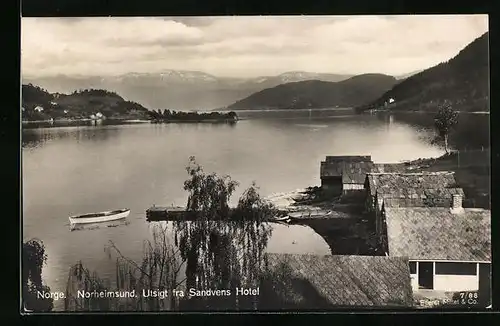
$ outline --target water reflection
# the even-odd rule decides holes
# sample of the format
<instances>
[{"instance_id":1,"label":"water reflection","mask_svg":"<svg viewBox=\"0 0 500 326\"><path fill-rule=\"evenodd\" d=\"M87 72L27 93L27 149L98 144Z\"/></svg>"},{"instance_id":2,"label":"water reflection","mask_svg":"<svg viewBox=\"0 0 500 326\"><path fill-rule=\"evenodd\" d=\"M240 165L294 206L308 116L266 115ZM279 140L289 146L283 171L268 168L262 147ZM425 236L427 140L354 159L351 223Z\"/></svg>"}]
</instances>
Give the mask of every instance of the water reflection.
<instances>
[{"instance_id":1,"label":"water reflection","mask_svg":"<svg viewBox=\"0 0 500 326\"><path fill-rule=\"evenodd\" d=\"M149 121L133 120L118 120L108 119L106 120L58 120L50 121L28 122L22 124L23 129L53 128L62 127L75 127L98 126L126 125L132 124L145 123L149 123Z\"/></svg>"},{"instance_id":2,"label":"water reflection","mask_svg":"<svg viewBox=\"0 0 500 326\"><path fill-rule=\"evenodd\" d=\"M249 119L256 120L260 123L278 126L287 126L303 124L320 124L325 121L340 120L345 118L362 126L373 124L373 119L383 122L387 130L396 122L408 124L427 134L434 131L434 115L420 112L396 112L386 113L382 112L372 115L355 115L353 110L349 108L340 108L336 109L292 110L244 110L238 111L238 116L243 120ZM63 132L51 133L46 130L66 129L63 127L87 127L75 129L84 130L78 140L90 139L99 140L105 139L111 134L102 132L96 137L90 132L93 128L97 129L126 124L137 124L137 121L126 121L105 120L98 123L91 121L63 121L23 124L23 136L22 143L23 147L32 147L44 142L70 135L72 132ZM490 139L489 114L481 114L461 113L456 127L450 135L450 144L457 149L478 149L482 147L489 147ZM184 124L175 124L179 129L204 130L216 128L234 128L239 124L217 123L188 123ZM173 125L155 125L156 128L167 128Z\"/></svg>"},{"instance_id":3,"label":"water reflection","mask_svg":"<svg viewBox=\"0 0 500 326\"><path fill-rule=\"evenodd\" d=\"M322 237L311 228L307 226L295 225L289 225L278 223L270 223L273 231L266 248L266 253L277 253L300 254L310 254L327 255L331 253L330 247Z\"/></svg>"},{"instance_id":4,"label":"water reflection","mask_svg":"<svg viewBox=\"0 0 500 326\"><path fill-rule=\"evenodd\" d=\"M39 147L58 139L74 140L78 143L88 141L96 141L98 142L107 140L113 137L117 137L122 132L121 128L110 126L102 127L98 128L94 127L60 127L50 128L28 129L23 129L22 136L22 148L32 148Z\"/></svg>"},{"instance_id":5,"label":"water reflection","mask_svg":"<svg viewBox=\"0 0 500 326\"><path fill-rule=\"evenodd\" d=\"M91 223L79 224L75 224L69 227L70 231L77 231L94 230L109 227L107 228L116 227L121 227L126 226L130 224L130 221L126 219L122 219L122 220L111 221L105 222Z\"/></svg>"},{"instance_id":6,"label":"water reflection","mask_svg":"<svg viewBox=\"0 0 500 326\"><path fill-rule=\"evenodd\" d=\"M305 109L287 110L245 110L237 111L238 117L242 119L286 119L284 120L303 119L305 118L310 119L322 119L336 117L346 116L350 116L355 113L353 109L349 108L339 108L337 109L313 109L309 110Z\"/></svg>"},{"instance_id":7,"label":"water reflection","mask_svg":"<svg viewBox=\"0 0 500 326\"><path fill-rule=\"evenodd\" d=\"M105 141L120 136L124 129L147 128L153 127L155 130L168 129L177 129L181 131L187 130L192 131L208 131L216 129L233 129L236 124L224 123L197 123L163 124L135 123L109 123L105 122L93 125L90 121L87 123L83 122L84 125L72 126L50 126L22 128L22 148L34 148L39 147L54 140L63 139L71 141L76 139L77 143L81 142L92 141L96 142Z\"/></svg>"},{"instance_id":8,"label":"water reflection","mask_svg":"<svg viewBox=\"0 0 500 326\"><path fill-rule=\"evenodd\" d=\"M470 150L474 149L489 148L490 144L490 118L489 114L477 114L461 112L459 115L458 122L455 128L451 131L449 141L451 146L457 149L465 149ZM393 116L395 121L405 123L423 130L434 131L434 114L406 112L397 112L390 115L382 113L377 115L378 119L385 120L390 119L389 116Z\"/></svg>"}]
</instances>

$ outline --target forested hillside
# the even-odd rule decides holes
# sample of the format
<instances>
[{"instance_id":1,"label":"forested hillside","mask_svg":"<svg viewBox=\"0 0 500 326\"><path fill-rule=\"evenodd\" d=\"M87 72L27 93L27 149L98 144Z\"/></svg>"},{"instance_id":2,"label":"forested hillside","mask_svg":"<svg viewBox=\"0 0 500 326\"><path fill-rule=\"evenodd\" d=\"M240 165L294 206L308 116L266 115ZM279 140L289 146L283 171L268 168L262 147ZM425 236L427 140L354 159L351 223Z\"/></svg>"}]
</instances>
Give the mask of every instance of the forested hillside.
<instances>
[{"instance_id":1,"label":"forested hillside","mask_svg":"<svg viewBox=\"0 0 500 326\"><path fill-rule=\"evenodd\" d=\"M488 33L485 33L467 46L451 59L414 75L397 84L378 99L358 108L361 111L386 107L385 102L389 103L391 98L395 101L387 106L392 110L434 111L441 102L450 101L456 110L473 112L480 111L489 111L489 48Z\"/></svg>"},{"instance_id":2,"label":"forested hillside","mask_svg":"<svg viewBox=\"0 0 500 326\"><path fill-rule=\"evenodd\" d=\"M22 85L22 102L23 120L73 119L82 119L89 118L93 115L100 114L106 118L129 119L137 119L148 118L150 115L148 110L141 105L137 103L124 100L121 96L115 93L100 89L90 89L75 91L71 94L51 94L45 90L32 84Z\"/></svg>"},{"instance_id":3,"label":"forested hillside","mask_svg":"<svg viewBox=\"0 0 500 326\"><path fill-rule=\"evenodd\" d=\"M328 82L315 80L287 83L255 93L227 107L235 110L244 109L301 109L314 108L339 107L354 107L374 100L394 85L398 81L394 77L381 74L363 74L338 82Z\"/></svg>"}]
</instances>

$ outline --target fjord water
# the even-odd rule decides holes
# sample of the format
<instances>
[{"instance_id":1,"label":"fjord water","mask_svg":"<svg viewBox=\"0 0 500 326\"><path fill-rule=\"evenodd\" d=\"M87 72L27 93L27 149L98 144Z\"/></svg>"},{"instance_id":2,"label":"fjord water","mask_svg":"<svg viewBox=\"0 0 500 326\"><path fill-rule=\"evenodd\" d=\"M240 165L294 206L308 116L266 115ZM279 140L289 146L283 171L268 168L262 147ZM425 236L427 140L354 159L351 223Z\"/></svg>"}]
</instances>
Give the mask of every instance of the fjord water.
<instances>
[{"instance_id":1,"label":"fjord water","mask_svg":"<svg viewBox=\"0 0 500 326\"><path fill-rule=\"evenodd\" d=\"M49 258L42 274L52 291L64 291L70 266L81 260L89 268L98 272L102 276L113 276L114 261L107 257L103 247L112 240L127 257L140 260L144 241L149 238L151 225L145 221L145 210L152 205L185 205L187 194L183 189L183 182L188 176L185 170L189 157L193 155L206 171L229 175L241 183L234 196L234 200L255 180L263 196L319 184L319 165L326 155L371 155L375 162L394 162L441 155L443 150L431 144L432 131L410 121L392 116L351 115L338 112L327 118L323 113L298 113L292 119L264 113L258 118L255 113L240 116L249 118L234 124L178 124L156 125L150 123L122 125L79 126L44 128L23 128L22 170L23 176L23 239L37 238L43 240ZM276 225L267 251L274 252L312 253L325 254L330 252L326 242L307 227ZM68 224L68 215L101 211L119 208L130 208L129 224L123 226L70 232ZM61 303L56 302L56 308L61 308ZM483 127L488 128L487 118Z\"/></svg>"}]
</instances>

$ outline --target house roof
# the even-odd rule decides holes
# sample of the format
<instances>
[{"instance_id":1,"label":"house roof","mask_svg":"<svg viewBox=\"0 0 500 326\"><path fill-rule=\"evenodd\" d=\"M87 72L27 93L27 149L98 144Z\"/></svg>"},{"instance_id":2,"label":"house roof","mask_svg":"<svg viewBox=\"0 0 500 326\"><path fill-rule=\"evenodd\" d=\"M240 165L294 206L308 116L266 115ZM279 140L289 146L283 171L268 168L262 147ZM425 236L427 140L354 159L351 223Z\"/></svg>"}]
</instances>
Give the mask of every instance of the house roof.
<instances>
[{"instance_id":1,"label":"house roof","mask_svg":"<svg viewBox=\"0 0 500 326\"><path fill-rule=\"evenodd\" d=\"M372 162L371 155L368 155L364 156L326 156L326 162L348 162L346 161L355 162Z\"/></svg>"},{"instance_id":2,"label":"house roof","mask_svg":"<svg viewBox=\"0 0 500 326\"><path fill-rule=\"evenodd\" d=\"M327 162L321 162L320 173L321 177L342 177L342 183L356 183L363 184L365 180L367 172L370 172L373 166L373 162L342 161L336 162L331 161L331 162L325 161Z\"/></svg>"},{"instance_id":3,"label":"house roof","mask_svg":"<svg viewBox=\"0 0 500 326\"><path fill-rule=\"evenodd\" d=\"M395 199L415 199L434 198L451 199L453 195L457 195L464 196L464 192L462 188L429 188L411 187L406 188L384 189L377 189L376 194L378 198L383 198L385 203L389 203Z\"/></svg>"},{"instance_id":4,"label":"house roof","mask_svg":"<svg viewBox=\"0 0 500 326\"><path fill-rule=\"evenodd\" d=\"M403 163L375 163L372 168L371 173L403 173L407 172L409 166Z\"/></svg>"},{"instance_id":5,"label":"house roof","mask_svg":"<svg viewBox=\"0 0 500 326\"><path fill-rule=\"evenodd\" d=\"M274 283L273 287L280 297L280 307L286 308L290 307L302 309L329 307L407 307L412 305L412 292L407 259L399 257L369 256L313 255L289 254L266 254L268 271L274 271L270 278Z\"/></svg>"},{"instance_id":6,"label":"house roof","mask_svg":"<svg viewBox=\"0 0 500 326\"><path fill-rule=\"evenodd\" d=\"M342 183L346 184L351 183L363 184L366 178L366 174L371 171L373 166L373 162L350 162L343 165L342 176Z\"/></svg>"},{"instance_id":7,"label":"house roof","mask_svg":"<svg viewBox=\"0 0 500 326\"><path fill-rule=\"evenodd\" d=\"M371 196L380 195L403 198L422 198L428 195L439 196L450 196L453 194L459 194L463 195L463 190L456 186L456 180L453 172L432 172L410 173L370 173L366 175Z\"/></svg>"},{"instance_id":8,"label":"house roof","mask_svg":"<svg viewBox=\"0 0 500 326\"><path fill-rule=\"evenodd\" d=\"M405 198L397 197L392 197L392 195L385 195L381 196L384 209L391 207L393 208L402 207L400 208L409 207L443 207L450 208L452 204L452 195L447 196L444 193L439 195L429 195L427 194L421 197L417 195L409 195ZM453 188L455 189L450 189L450 193L454 191L458 193L463 192L461 188Z\"/></svg>"},{"instance_id":9,"label":"house roof","mask_svg":"<svg viewBox=\"0 0 500 326\"><path fill-rule=\"evenodd\" d=\"M330 162L321 162L320 169L320 176L323 177L340 177L342 174L342 164L339 162L334 162L336 163Z\"/></svg>"},{"instance_id":10,"label":"house roof","mask_svg":"<svg viewBox=\"0 0 500 326\"><path fill-rule=\"evenodd\" d=\"M465 208L462 214L452 214L449 208L433 207L413 207L411 208L386 208L385 212L387 228L387 242L390 256L403 256L412 259L445 260L472 261L491 261L491 211L482 209Z\"/></svg>"}]
</instances>

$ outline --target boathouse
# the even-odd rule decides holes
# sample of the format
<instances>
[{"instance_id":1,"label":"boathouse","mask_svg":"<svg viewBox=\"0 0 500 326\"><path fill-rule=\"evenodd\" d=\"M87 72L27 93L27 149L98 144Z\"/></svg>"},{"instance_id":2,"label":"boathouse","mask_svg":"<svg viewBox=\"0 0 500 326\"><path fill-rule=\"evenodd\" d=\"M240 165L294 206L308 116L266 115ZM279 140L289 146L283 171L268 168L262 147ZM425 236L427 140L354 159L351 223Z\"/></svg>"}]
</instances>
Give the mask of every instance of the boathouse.
<instances>
[{"instance_id":1,"label":"boathouse","mask_svg":"<svg viewBox=\"0 0 500 326\"><path fill-rule=\"evenodd\" d=\"M334 195L346 194L350 192L354 192L363 191L366 174L370 172L374 165L371 156L327 156L325 161L321 162L320 171L321 187Z\"/></svg>"},{"instance_id":2,"label":"boathouse","mask_svg":"<svg viewBox=\"0 0 500 326\"><path fill-rule=\"evenodd\" d=\"M260 286L259 310L273 310L292 309L301 310L343 308L405 308L413 306L413 297L410 278L408 259L399 257L324 255L294 254L265 254L264 278Z\"/></svg>"},{"instance_id":3,"label":"boathouse","mask_svg":"<svg viewBox=\"0 0 500 326\"><path fill-rule=\"evenodd\" d=\"M453 172L443 171L445 172L398 173L367 173L365 181L366 196L365 203L366 211L372 215L377 233L380 235L383 219L382 208L397 207L451 207L452 195L464 196L463 189L457 186L455 176Z\"/></svg>"},{"instance_id":4,"label":"boathouse","mask_svg":"<svg viewBox=\"0 0 500 326\"><path fill-rule=\"evenodd\" d=\"M423 289L448 292L461 291L479 291L482 298L489 299L490 295L491 279L491 211L483 209L471 208L462 208L461 203L461 196L455 195L451 207L438 207L384 208L385 219L384 224L385 231L382 237L382 244L388 257L408 257L412 282L412 288L416 291Z\"/></svg>"}]
</instances>

